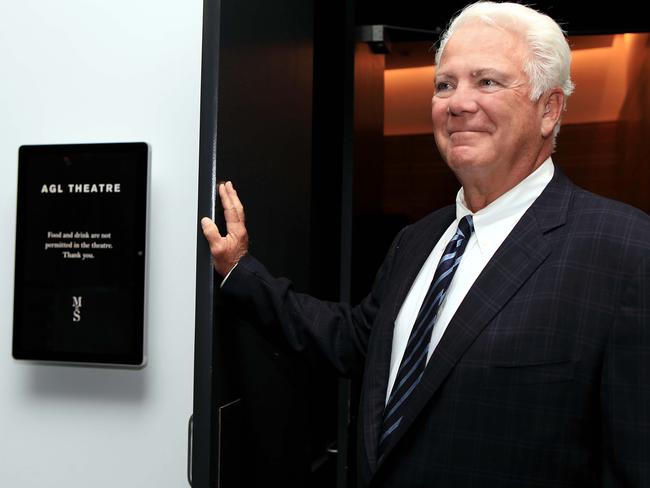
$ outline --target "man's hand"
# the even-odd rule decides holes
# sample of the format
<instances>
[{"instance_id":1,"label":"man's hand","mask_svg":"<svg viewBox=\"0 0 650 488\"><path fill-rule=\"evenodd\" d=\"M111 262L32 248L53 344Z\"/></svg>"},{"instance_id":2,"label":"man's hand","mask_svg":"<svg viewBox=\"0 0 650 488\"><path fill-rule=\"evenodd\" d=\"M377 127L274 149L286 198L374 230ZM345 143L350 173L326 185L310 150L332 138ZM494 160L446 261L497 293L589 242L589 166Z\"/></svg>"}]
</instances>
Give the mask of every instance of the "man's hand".
<instances>
[{"instance_id":1,"label":"man's hand","mask_svg":"<svg viewBox=\"0 0 650 488\"><path fill-rule=\"evenodd\" d=\"M201 221L202 230L209 244L214 266L217 272L224 277L228 274L241 258L248 253L248 236L245 224L244 209L231 182L218 184L218 190L225 216L227 234L222 237L217 226L210 218L204 217Z\"/></svg>"}]
</instances>

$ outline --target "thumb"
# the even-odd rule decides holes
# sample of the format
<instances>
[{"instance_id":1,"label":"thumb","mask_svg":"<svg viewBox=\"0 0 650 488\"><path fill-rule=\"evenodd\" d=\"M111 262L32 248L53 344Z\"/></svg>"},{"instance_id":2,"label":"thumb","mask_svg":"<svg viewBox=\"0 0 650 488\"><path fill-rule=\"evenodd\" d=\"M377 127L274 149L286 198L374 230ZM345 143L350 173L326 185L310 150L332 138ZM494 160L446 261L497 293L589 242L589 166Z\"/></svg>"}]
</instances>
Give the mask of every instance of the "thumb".
<instances>
[{"instance_id":1,"label":"thumb","mask_svg":"<svg viewBox=\"0 0 650 488\"><path fill-rule=\"evenodd\" d=\"M222 237L220 233L216 224L208 217L204 217L200 221L203 233L210 244L221 239Z\"/></svg>"}]
</instances>

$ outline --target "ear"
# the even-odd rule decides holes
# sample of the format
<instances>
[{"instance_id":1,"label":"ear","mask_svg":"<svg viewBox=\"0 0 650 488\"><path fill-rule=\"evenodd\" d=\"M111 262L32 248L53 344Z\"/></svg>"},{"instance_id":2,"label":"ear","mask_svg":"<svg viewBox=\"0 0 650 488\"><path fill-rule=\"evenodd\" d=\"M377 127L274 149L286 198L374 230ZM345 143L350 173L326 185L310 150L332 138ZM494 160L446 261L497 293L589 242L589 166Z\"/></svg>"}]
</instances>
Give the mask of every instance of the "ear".
<instances>
[{"instance_id":1,"label":"ear","mask_svg":"<svg viewBox=\"0 0 650 488\"><path fill-rule=\"evenodd\" d=\"M549 137L552 133L562 114L564 107L564 94L560 87L551 90L542 96L542 112L541 135L545 138Z\"/></svg>"}]
</instances>

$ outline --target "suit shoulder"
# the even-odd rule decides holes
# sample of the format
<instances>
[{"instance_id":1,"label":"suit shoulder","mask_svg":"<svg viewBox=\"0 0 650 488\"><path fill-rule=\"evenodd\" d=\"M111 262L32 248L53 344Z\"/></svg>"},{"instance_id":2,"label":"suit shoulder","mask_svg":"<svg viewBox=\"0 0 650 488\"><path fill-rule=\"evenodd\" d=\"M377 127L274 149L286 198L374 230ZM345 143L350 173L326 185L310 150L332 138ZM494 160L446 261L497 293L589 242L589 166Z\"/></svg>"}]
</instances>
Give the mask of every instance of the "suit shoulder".
<instances>
[{"instance_id":1,"label":"suit shoulder","mask_svg":"<svg viewBox=\"0 0 650 488\"><path fill-rule=\"evenodd\" d=\"M650 235L650 215L639 209L628 204L598 195L578 187L575 193L574 201L570 212L574 217L589 222L596 222L600 223L602 230L608 230L615 231L628 228L644 235Z\"/></svg>"},{"instance_id":2,"label":"suit shoulder","mask_svg":"<svg viewBox=\"0 0 650 488\"><path fill-rule=\"evenodd\" d=\"M624 261L633 267L641 261L650 259L650 216L641 210L630 205L594 194L583 189L578 188L574 194L573 201L568 214L568 232L565 236L572 242L582 242L584 247L598 250L602 260L624 257ZM592 242L587 246L586 241Z\"/></svg>"}]
</instances>

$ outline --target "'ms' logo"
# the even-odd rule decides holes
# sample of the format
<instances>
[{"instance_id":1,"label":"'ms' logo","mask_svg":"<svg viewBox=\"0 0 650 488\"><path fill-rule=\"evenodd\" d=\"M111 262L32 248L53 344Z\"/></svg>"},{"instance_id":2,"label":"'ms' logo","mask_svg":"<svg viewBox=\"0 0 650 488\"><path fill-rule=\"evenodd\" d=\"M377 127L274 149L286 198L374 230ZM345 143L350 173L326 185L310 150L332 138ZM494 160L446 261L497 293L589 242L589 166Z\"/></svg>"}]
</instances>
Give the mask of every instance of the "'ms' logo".
<instances>
[{"instance_id":1,"label":"'ms' logo","mask_svg":"<svg viewBox=\"0 0 650 488\"><path fill-rule=\"evenodd\" d=\"M75 322L80 322L81 320L82 297L83 296L72 296L72 308L73 306L72 321Z\"/></svg>"}]
</instances>

